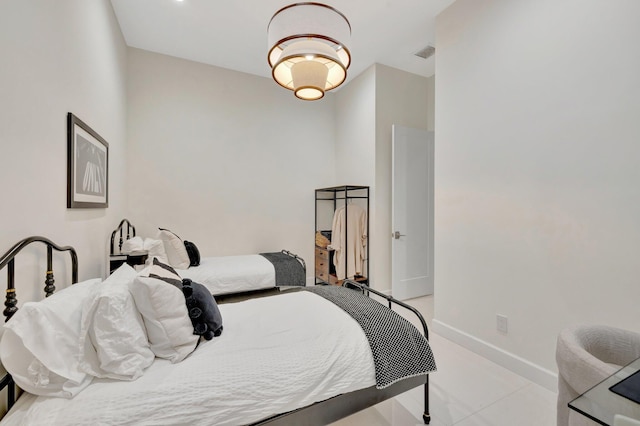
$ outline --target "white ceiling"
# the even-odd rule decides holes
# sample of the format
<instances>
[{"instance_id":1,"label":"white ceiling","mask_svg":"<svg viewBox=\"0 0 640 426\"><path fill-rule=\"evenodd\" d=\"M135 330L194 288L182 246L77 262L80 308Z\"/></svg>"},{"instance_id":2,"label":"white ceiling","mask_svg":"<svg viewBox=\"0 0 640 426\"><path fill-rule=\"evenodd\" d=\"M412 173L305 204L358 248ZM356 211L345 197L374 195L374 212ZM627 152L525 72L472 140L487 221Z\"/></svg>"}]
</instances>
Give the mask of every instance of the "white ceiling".
<instances>
[{"instance_id":1,"label":"white ceiling","mask_svg":"<svg viewBox=\"0 0 640 426\"><path fill-rule=\"evenodd\" d=\"M266 77L271 76L267 60L267 26L273 14L281 8L296 1L282 0L111 0L115 13L128 46ZM325 3L339 10L349 19L352 29L351 51L352 63L348 71L348 80L358 75L374 63L379 63L427 77L434 74L434 57L422 59L413 54L428 45L436 46L434 38L434 17L455 0L332 0Z\"/></svg>"}]
</instances>

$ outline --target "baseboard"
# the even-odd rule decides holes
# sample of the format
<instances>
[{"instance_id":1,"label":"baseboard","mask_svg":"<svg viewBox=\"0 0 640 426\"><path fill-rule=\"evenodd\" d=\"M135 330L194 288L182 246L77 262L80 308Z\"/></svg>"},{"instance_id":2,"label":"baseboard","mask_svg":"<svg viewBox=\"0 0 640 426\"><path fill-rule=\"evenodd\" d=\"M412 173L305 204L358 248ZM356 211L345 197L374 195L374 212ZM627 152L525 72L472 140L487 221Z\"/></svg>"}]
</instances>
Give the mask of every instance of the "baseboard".
<instances>
[{"instance_id":1,"label":"baseboard","mask_svg":"<svg viewBox=\"0 0 640 426\"><path fill-rule=\"evenodd\" d=\"M460 345L483 357L488 359L541 386L554 392L557 392L557 374L516 355L506 351L500 348L433 318L432 325L432 330L439 335Z\"/></svg>"}]
</instances>

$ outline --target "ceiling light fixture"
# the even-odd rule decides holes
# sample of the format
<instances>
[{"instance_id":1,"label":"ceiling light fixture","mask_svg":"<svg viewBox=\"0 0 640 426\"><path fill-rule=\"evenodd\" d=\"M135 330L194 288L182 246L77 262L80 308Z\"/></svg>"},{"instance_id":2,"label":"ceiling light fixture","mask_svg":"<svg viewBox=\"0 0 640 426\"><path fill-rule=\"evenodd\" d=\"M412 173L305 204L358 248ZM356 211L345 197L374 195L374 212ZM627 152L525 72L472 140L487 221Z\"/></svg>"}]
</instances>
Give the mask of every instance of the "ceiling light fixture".
<instances>
[{"instance_id":1,"label":"ceiling light fixture","mask_svg":"<svg viewBox=\"0 0 640 426\"><path fill-rule=\"evenodd\" d=\"M269 48L268 61L272 69L272 76L277 83L290 90L299 98L305 100L316 100L322 98L325 92L341 85L346 80L346 71L350 64L350 53L347 46L350 41L351 27L346 17L334 8L320 3L307 2L292 4L281 9L273 15L267 29Z\"/></svg>"}]
</instances>

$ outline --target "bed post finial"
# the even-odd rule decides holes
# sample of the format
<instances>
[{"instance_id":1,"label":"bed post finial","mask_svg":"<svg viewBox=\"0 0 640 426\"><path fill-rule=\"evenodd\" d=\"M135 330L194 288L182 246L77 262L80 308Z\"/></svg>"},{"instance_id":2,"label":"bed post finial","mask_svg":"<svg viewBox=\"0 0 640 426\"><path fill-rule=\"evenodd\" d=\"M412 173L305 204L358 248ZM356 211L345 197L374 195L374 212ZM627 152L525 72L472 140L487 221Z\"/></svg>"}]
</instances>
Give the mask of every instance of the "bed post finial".
<instances>
[{"instance_id":1,"label":"bed post finial","mask_svg":"<svg viewBox=\"0 0 640 426\"><path fill-rule=\"evenodd\" d=\"M45 293L45 297L49 297L50 296L54 293L56 288L55 287L54 283L55 283L54 275L52 270L49 270L46 272L45 285L44 289Z\"/></svg>"},{"instance_id":2,"label":"bed post finial","mask_svg":"<svg viewBox=\"0 0 640 426\"><path fill-rule=\"evenodd\" d=\"M15 289L6 289L6 299L4 303L5 307L3 314L5 317L5 322L9 320L18 309L16 305L17 305L17 299L15 293Z\"/></svg>"},{"instance_id":3,"label":"bed post finial","mask_svg":"<svg viewBox=\"0 0 640 426\"><path fill-rule=\"evenodd\" d=\"M44 292L45 290L45 297L51 296L55 291L55 284L54 286L55 281L53 273L52 258L52 247L47 245L47 269L46 274Z\"/></svg>"}]
</instances>

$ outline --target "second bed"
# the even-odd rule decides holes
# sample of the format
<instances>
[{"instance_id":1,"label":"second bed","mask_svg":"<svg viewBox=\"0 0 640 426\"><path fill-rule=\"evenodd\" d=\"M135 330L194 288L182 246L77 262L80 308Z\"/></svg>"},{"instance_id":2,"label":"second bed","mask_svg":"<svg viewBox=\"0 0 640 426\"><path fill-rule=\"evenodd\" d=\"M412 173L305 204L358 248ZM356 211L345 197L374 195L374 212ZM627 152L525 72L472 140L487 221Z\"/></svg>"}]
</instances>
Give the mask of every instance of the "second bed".
<instances>
[{"instance_id":1,"label":"second bed","mask_svg":"<svg viewBox=\"0 0 640 426\"><path fill-rule=\"evenodd\" d=\"M180 267L172 264L181 276L202 284L215 296L226 295L271 289L286 286L306 286L306 263L302 258L287 250L256 254L210 257L200 257L198 252L198 259L197 266ZM111 235L111 255L120 255L127 241L136 237L135 228L127 219L123 219ZM148 251L148 257L152 256L154 251Z\"/></svg>"}]
</instances>

